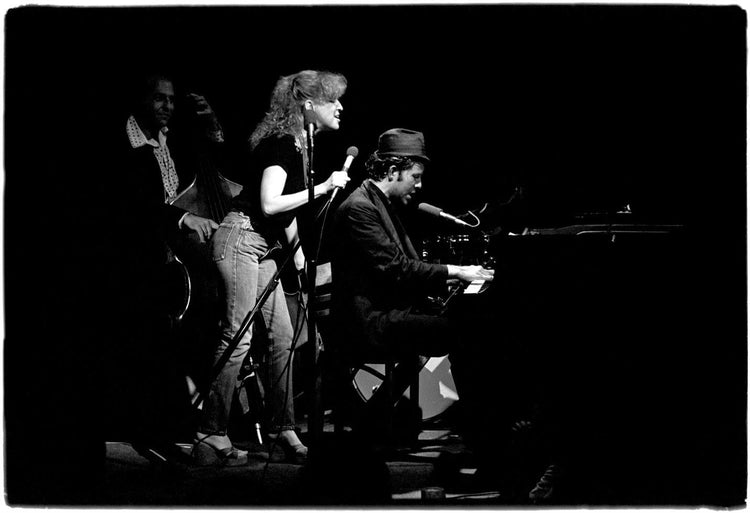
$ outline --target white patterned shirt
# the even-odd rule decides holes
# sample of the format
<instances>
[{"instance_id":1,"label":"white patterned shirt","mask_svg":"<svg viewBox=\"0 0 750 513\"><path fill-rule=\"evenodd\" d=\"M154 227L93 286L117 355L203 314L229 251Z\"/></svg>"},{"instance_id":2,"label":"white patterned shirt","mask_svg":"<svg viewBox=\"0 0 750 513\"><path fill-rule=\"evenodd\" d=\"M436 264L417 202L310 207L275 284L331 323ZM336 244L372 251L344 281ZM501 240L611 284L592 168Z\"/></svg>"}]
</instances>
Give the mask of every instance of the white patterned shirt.
<instances>
[{"instance_id":1,"label":"white patterned shirt","mask_svg":"<svg viewBox=\"0 0 750 513\"><path fill-rule=\"evenodd\" d=\"M152 138L148 140L133 116L129 116L127 123L127 131L130 143L133 148L139 148L147 145L152 147L154 155L159 165L161 172L165 195L165 202L169 203L176 197L176 193L179 186L179 180L172 157L166 144L166 135L169 128L163 127L158 134L158 142Z\"/></svg>"}]
</instances>

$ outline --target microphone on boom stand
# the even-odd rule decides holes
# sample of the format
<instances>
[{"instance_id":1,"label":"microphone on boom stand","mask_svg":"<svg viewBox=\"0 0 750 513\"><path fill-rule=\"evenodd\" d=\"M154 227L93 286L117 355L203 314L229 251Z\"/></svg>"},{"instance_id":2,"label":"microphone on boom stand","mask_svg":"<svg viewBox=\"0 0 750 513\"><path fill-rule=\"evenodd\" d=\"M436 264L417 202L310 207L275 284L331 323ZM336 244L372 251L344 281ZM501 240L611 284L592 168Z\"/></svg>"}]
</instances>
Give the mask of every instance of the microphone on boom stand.
<instances>
[{"instance_id":1,"label":"microphone on boom stand","mask_svg":"<svg viewBox=\"0 0 750 513\"><path fill-rule=\"evenodd\" d=\"M315 126L317 117L313 109L306 107L303 112L304 124L307 136L308 150L312 151L314 143L314 138Z\"/></svg>"},{"instance_id":2,"label":"microphone on boom stand","mask_svg":"<svg viewBox=\"0 0 750 513\"><path fill-rule=\"evenodd\" d=\"M468 227L472 228L476 227L450 214L444 212L441 208L425 203L420 203L417 208L421 211L434 216L439 217L450 220L457 224Z\"/></svg>"}]
</instances>

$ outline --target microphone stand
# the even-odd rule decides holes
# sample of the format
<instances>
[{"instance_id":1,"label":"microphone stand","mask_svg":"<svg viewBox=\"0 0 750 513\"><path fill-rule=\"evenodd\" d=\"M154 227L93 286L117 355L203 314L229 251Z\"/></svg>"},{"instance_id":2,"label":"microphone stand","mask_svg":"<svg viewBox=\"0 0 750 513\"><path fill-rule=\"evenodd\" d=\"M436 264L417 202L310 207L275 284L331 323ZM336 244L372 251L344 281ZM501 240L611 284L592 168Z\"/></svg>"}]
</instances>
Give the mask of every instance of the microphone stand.
<instances>
[{"instance_id":1,"label":"microphone stand","mask_svg":"<svg viewBox=\"0 0 750 513\"><path fill-rule=\"evenodd\" d=\"M312 371L311 396L309 405L308 428L310 439L310 444L313 449L319 446L323 430L323 419L321 403L321 397L322 379L320 365L320 342L317 336L316 311L316 280L317 268L315 247L308 256L306 254L308 290L308 313L307 317L308 329L308 339L312 344L311 367ZM307 135L307 167L306 171L308 194L308 204L312 210L314 202L314 171L313 167L314 149L314 124L306 121Z\"/></svg>"},{"instance_id":2,"label":"microphone stand","mask_svg":"<svg viewBox=\"0 0 750 513\"><path fill-rule=\"evenodd\" d=\"M261 312L261 308L276 288L280 280L281 274L288 264L293 260L293 256L300 246L301 242L298 240L295 244L282 263L278 268L265 288L257 299L255 304L252 309L248 312L234 336L221 356L213 366L206 385L206 391L202 394L197 394L192 401L193 406L197 406L202 400L200 395L207 395L207 390L218 376L245 334L255 319ZM257 374L255 372L256 386L261 387Z\"/></svg>"}]
</instances>

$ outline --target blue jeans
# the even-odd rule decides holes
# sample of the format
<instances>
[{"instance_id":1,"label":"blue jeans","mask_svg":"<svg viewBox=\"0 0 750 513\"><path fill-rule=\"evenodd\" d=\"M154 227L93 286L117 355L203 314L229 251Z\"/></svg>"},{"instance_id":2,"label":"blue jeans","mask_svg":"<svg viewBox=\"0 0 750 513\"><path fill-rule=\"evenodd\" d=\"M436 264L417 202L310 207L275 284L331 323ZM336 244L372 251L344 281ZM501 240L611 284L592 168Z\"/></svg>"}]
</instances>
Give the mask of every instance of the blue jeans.
<instances>
[{"instance_id":1,"label":"blue jeans","mask_svg":"<svg viewBox=\"0 0 750 513\"><path fill-rule=\"evenodd\" d=\"M221 276L224 290L226 312L221 322L222 334L214 358L214 363L219 359L238 330L247 313L255 306L256 300L271 280L277 268L275 260L262 258L271 250L266 240L254 230L248 217L238 212L229 212L212 238L212 254ZM279 284L261 308L262 316L266 327L268 344L261 373L266 394L265 401L269 416L269 429L274 432L294 428L293 392L291 374L291 348L293 337L293 329L283 289ZM226 435L232 401L238 382L238 374L250 347L252 334L255 330L255 323L243 337L218 376L211 385L204 404L200 431L207 434Z\"/></svg>"}]
</instances>

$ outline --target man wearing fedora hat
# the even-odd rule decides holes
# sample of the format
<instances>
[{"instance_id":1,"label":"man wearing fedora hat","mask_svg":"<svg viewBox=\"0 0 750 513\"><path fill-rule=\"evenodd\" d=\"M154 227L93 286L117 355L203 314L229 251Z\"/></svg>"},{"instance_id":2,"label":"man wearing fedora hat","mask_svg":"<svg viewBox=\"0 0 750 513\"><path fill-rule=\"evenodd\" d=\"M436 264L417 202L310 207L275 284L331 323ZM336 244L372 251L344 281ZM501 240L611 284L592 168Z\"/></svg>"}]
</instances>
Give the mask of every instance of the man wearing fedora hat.
<instances>
[{"instance_id":1,"label":"man wearing fedora hat","mask_svg":"<svg viewBox=\"0 0 750 513\"><path fill-rule=\"evenodd\" d=\"M484 479L496 480L510 497L521 492L533 500L542 500L550 494L553 476L549 467L530 493L520 468L523 464L512 448L512 431L519 429L516 416L524 410L524 396L516 392L514 378L519 362L512 335L503 336L502 344L488 326L498 326L498 312L464 311L457 315L446 315L419 308L425 297L445 292L447 280L473 281L494 279L494 271L478 266L459 266L428 263L420 260L399 218L398 209L409 204L420 189L428 159L423 133L396 127L380 135L377 150L367 159L368 178L337 209L334 228L332 320L336 328L338 346L332 349L350 354L357 361L375 361L388 357L397 361L390 387L380 387L367 403L365 414L355 428L363 437L359 440L378 439L382 434L378 416L389 406L387 398L399 399L429 356L450 355L452 373L460 398L458 411L464 439L471 448Z\"/></svg>"},{"instance_id":2,"label":"man wearing fedora hat","mask_svg":"<svg viewBox=\"0 0 750 513\"><path fill-rule=\"evenodd\" d=\"M366 166L369 176L337 209L334 223L335 245L332 261L333 283L333 313L340 340L347 340L347 347L341 349L362 357L394 357L401 362L411 361L413 355L440 356L453 352L460 337L460 328L449 318L415 308L428 296L446 292L448 280L460 280L467 283L477 280L492 280L494 271L478 266L459 266L429 263L420 260L399 218L398 208L409 204L422 186L422 179L428 160L423 133L401 128L385 131L379 138L377 150L369 157ZM414 372L412 365L398 364L394 374L393 397L399 397L407 387ZM376 393L367 406L378 405L383 396Z\"/></svg>"}]
</instances>

